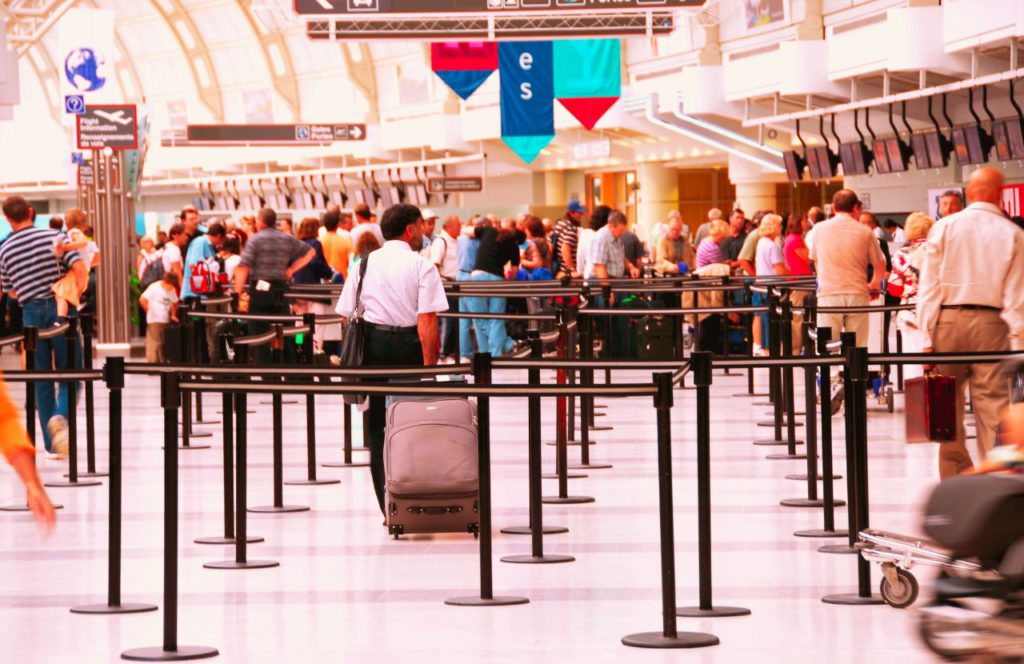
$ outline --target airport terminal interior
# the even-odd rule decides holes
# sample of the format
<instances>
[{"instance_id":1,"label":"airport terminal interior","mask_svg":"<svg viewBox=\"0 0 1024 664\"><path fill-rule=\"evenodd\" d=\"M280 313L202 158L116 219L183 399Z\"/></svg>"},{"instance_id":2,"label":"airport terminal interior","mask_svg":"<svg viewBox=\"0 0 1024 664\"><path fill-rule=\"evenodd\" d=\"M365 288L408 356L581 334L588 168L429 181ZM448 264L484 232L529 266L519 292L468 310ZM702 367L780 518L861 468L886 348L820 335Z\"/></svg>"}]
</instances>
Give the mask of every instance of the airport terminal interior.
<instances>
[{"instance_id":1,"label":"airport terminal interior","mask_svg":"<svg viewBox=\"0 0 1024 664\"><path fill-rule=\"evenodd\" d=\"M0 659L14 663L219 660L231 662L1024 662L1024 112L1024 0L0 0Z\"/></svg>"}]
</instances>

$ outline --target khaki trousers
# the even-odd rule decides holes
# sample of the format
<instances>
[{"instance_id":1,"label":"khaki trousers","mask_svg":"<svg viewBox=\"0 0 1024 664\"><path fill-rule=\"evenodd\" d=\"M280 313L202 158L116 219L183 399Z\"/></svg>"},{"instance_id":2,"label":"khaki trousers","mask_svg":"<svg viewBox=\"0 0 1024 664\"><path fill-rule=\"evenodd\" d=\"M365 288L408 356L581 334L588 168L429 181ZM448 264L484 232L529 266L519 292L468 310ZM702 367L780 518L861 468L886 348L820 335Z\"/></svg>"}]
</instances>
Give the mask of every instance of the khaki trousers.
<instances>
[{"instance_id":1,"label":"khaki trousers","mask_svg":"<svg viewBox=\"0 0 1024 664\"><path fill-rule=\"evenodd\" d=\"M831 339L838 340L842 332L851 332L856 334L856 346L868 348L870 324L869 313L855 313L851 314L818 312L816 322L818 328L827 327L831 328ZM819 296L817 300L817 307L865 307L870 305L870 298L866 295L835 295L831 296Z\"/></svg>"},{"instance_id":2,"label":"khaki trousers","mask_svg":"<svg viewBox=\"0 0 1024 664\"><path fill-rule=\"evenodd\" d=\"M997 363L982 364L965 364L937 365L937 370L942 374L954 377L957 382L957 440L939 445L939 474L943 478L970 470L974 466L967 450L964 417L966 406L966 389L969 384L977 431L977 454L982 458L993 448L1000 412L1008 404L1009 394L1008 383L1001 377ZM997 310L977 310L943 309L940 314L937 326L932 337L935 352L977 352L1009 350L1009 329Z\"/></svg>"},{"instance_id":3,"label":"khaki trousers","mask_svg":"<svg viewBox=\"0 0 1024 664\"><path fill-rule=\"evenodd\" d=\"M805 314L794 312L792 323L792 352L794 356L800 355L802 348L802 325ZM803 306L809 291L799 290L792 290L790 293L790 302L794 308L799 308Z\"/></svg>"}]
</instances>

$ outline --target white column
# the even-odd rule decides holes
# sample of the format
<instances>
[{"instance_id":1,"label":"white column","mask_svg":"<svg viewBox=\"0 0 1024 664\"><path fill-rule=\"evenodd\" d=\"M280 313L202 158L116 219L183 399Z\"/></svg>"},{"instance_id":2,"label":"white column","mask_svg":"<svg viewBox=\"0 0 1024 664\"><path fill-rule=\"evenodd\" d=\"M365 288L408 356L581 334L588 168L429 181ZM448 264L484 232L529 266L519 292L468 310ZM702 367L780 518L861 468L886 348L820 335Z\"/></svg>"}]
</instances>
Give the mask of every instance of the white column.
<instances>
[{"instance_id":1,"label":"white column","mask_svg":"<svg viewBox=\"0 0 1024 664\"><path fill-rule=\"evenodd\" d=\"M639 188L637 195L637 233L643 240L649 238L654 225L667 219L668 213L679 208L678 170L658 164L640 164L637 169L637 181Z\"/></svg>"}]
</instances>

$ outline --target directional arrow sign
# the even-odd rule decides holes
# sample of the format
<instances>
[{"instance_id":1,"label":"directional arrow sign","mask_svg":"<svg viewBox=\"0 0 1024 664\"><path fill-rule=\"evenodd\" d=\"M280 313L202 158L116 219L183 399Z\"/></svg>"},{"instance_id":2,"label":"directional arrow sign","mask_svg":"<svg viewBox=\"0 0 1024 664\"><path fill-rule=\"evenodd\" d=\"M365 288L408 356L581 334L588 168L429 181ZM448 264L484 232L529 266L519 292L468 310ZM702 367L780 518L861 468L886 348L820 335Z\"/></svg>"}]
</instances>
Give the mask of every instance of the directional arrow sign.
<instances>
[{"instance_id":1,"label":"directional arrow sign","mask_svg":"<svg viewBox=\"0 0 1024 664\"><path fill-rule=\"evenodd\" d=\"M186 145L317 145L343 141L357 141L364 140L366 135L366 124L285 124L277 125L188 125Z\"/></svg>"},{"instance_id":2,"label":"directional arrow sign","mask_svg":"<svg viewBox=\"0 0 1024 664\"><path fill-rule=\"evenodd\" d=\"M698 8L705 4L703 0L482 0L295 0L296 11L300 14L320 15L329 14L362 15L370 17L385 14L427 15L432 14L502 14L526 12L561 13L581 11L599 11L619 13L633 11Z\"/></svg>"}]
</instances>

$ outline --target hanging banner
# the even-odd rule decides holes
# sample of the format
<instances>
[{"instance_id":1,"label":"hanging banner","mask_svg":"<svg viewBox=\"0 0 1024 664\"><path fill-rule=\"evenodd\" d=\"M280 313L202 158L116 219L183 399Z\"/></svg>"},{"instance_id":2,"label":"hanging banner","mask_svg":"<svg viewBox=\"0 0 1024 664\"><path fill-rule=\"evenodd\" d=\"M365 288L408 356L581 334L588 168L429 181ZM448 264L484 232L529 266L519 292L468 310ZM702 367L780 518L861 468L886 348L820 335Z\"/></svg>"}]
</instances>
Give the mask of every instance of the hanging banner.
<instances>
[{"instance_id":1,"label":"hanging banner","mask_svg":"<svg viewBox=\"0 0 1024 664\"><path fill-rule=\"evenodd\" d=\"M443 42L431 44L431 59L433 72L440 78L463 100L468 99L491 75L498 67L498 48L495 42Z\"/></svg>"},{"instance_id":2,"label":"hanging banner","mask_svg":"<svg viewBox=\"0 0 1024 664\"><path fill-rule=\"evenodd\" d=\"M554 94L552 41L540 42L504 42L499 44L500 99L501 107L502 139L524 162L531 163L554 138Z\"/></svg>"},{"instance_id":3,"label":"hanging banner","mask_svg":"<svg viewBox=\"0 0 1024 664\"><path fill-rule=\"evenodd\" d=\"M115 54L114 35L114 11L99 9L74 8L68 10L61 18L58 24L58 60L56 64L60 72L62 98L67 95L85 95L87 103L98 103L112 98Z\"/></svg>"},{"instance_id":4,"label":"hanging banner","mask_svg":"<svg viewBox=\"0 0 1024 664\"><path fill-rule=\"evenodd\" d=\"M556 40L553 49L555 98L586 128L591 131L597 123L621 96L621 48L619 39Z\"/></svg>"}]
</instances>

